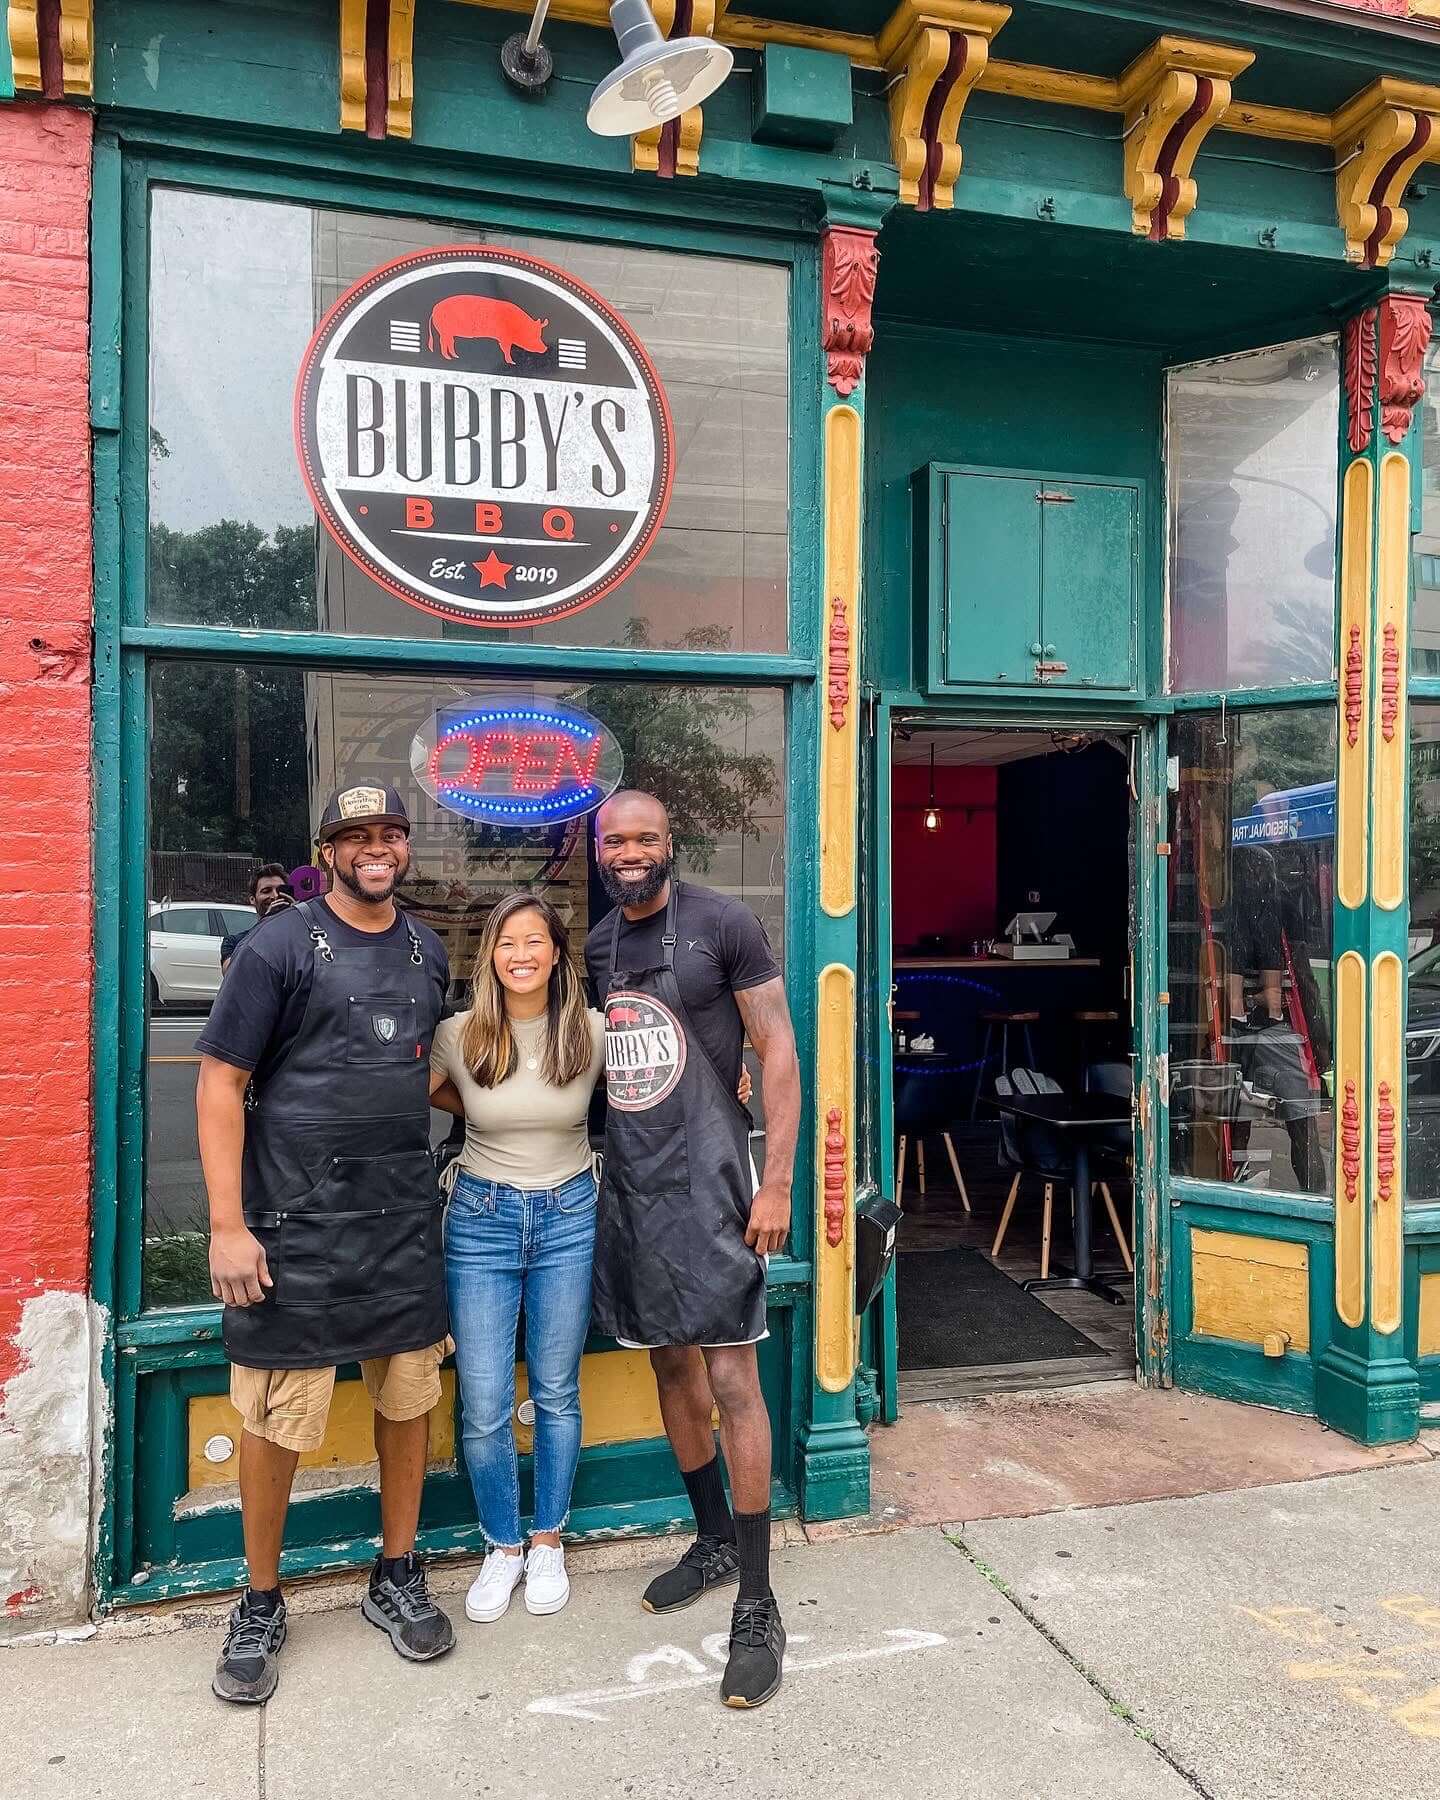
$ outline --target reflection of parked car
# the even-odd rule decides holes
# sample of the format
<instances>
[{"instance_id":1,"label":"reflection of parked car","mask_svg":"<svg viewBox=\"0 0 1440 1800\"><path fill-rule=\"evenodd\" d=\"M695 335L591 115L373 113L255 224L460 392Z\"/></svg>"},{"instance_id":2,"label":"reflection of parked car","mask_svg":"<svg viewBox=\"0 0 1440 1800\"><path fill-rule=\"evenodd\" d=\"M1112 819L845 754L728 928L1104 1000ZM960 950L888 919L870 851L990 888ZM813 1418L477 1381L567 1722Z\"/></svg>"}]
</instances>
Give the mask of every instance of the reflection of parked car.
<instances>
[{"instance_id":1,"label":"reflection of parked car","mask_svg":"<svg viewBox=\"0 0 1440 1800\"><path fill-rule=\"evenodd\" d=\"M1440 944L1432 944L1409 959L1406 1046L1408 1109L1406 1140L1408 1194L1417 1199L1440 1198Z\"/></svg>"},{"instance_id":2,"label":"reflection of parked car","mask_svg":"<svg viewBox=\"0 0 1440 1800\"><path fill-rule=\"evenodd\" d=\"M152 1006L180 1004L209 1005L215 998L221 981L220 944L226 934L247 930L257 921L254 908L238 904L214 905L202 902L153 903L150 910L150 997Z\"/></svg>"}]
</instances>

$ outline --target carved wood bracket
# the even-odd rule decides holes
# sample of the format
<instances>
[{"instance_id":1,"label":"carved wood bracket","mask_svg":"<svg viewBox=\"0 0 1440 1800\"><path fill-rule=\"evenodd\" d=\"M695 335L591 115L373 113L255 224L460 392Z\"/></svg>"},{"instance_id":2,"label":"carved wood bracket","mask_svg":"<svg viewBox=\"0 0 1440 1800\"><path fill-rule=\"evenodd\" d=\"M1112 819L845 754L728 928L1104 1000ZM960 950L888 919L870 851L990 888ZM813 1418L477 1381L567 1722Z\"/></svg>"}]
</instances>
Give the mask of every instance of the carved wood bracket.
<instances>
[{"instance_id":1,"label":"carved wood bracket","mask_svg":"<svg viewBox=\"0 0 1440 1800\"><path fill-rule=\"evenodd\" d=\"M1372 307L1346 320L1343 330L1342 349L1342 375L1347 411L1347 441L1352 453L1361 454L1369 447L1373 431L1375 386L1378 363L1376 335L1377 309Z\"/></svg>"},{"instance_id":2,"label":"carved wood bracket","mask_svg":"<svg viewBox=\"0 0 1440 1800\"><path fill-rule=\"evenodd\" d=\"M1346 259L1365 268L1386 267L1409 226L1409 217L1401 201L1408 183L1429 153L1440 128L1440 89L1384 76L1335 113L1332 128L1336 157L1337 211L1345 239Z\"/></svg>"},{"instance_id":3,"label":"carved wood bracket","mask_svg":"<svg viewBox=\"0 0 1440 1800\"><path fill-rule=\"evenodd\" d=\"M962 160L958 134L964 107L986 67L991 39L1010 16L1010 7L977 0L903 0L879 35L877 46L880 59L891 78L890 111L892 154L900 175L900 200L921 210L952 208Z\"/></svg>"},{"instance_id":4,"label":"carved wood bracket","mask_svg":"<svg viewBox=\"0 0 1440 1800\"><path fill-rule=\"evenodd\" d=\"M1132 230L1155 241L1184 238L1185 221L1196 205L1197 187L1191 173L1202 142L1230 105L1232 80L1254 62L1253 52L1168 36L1160 38L1120 77L1119 92L1124 114L1124 187L1132 206Z\"/></svg>"},{"instance_id":5,"label":"carved wood bracket","mask_svg":"<svg viewBox=\"0 0 1440 1800\"><path fill-rule=\"evenodd\" d=\"M848 397L864 377L864 360L874 341L872 314L879 255L874 232L852 227L832 226L822 231L822 343L827 359L827 379L839 395Z\"/></svg>"},{"instance_id":6,"label":"carved wood bracket","mask_svg":"<svg viewBox=\"0 0 1440 1800\"><path fill-rule=\"evenodd\" d=\"M698 175L703 127L703 108L688 108L679 118L636 135L631 141L632 168L635 172L652 173L666 179ZM665 38L714 35L718 9L717 0L654 0L652 11Z\"/></svg>"},{"instance_id":7,"label":"carved wood bracket","mask_svg":"<svg viewBox=\"0 0 1440 1800\"><path fill-rule=\"evenodd\" d=\"M1432 317L1424 300L1417 296L1389 295L1380 303L1379 345L1381 426L1384 437L1392 444L1400 444L1410 427L1413 410L1425 393L1424 360L1432 332Z\"/></svg>"},{"instance_id":8,"label":"carved wood bracket","mask_svg":"<svg viewBox=\"0 0 1440 1800\"><path fill-rule=\"evenodd\" d=\"M413 128L413 37L416 0L340 0L340 130L357 131L377 140L389 136L410 138Z\"/></svg>"},{"instance_id":9,"label":"carved wood bracket","mask_svg":"<svg viewBox=\"0 0 1440 1800\"><path fill-rule=\"evenodd\" d=\"M94 46L93 0L8 0L8 36L15 91L38 94L49 100L59 100L67 96L94 97Z\"/></svg>"}]
</instances>

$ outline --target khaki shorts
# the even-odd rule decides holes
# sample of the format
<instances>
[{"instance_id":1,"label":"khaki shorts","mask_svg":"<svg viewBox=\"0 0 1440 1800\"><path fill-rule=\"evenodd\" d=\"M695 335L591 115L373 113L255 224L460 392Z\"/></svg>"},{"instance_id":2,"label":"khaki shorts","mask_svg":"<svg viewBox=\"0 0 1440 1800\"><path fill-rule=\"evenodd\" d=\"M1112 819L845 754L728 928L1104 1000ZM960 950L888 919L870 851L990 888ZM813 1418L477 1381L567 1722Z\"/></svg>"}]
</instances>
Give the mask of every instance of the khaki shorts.
<instances>
[{"instance_id":1,"label":"khaki shorts","mask_svg":"<svg viewBox=\"0 0 1440 1800\"><path fill-rule=\"evenodd\" d=\"M231 1365L230 1398L249 1433L288 1449L303 1452L319 1449L324 1439L336 1376L336 1368L268 1370ZM390 1420L401 1423L429 1413L441 1399L440 1365L455 1345L449 1338L425 1348L361 1362L364 1385L377 1413Z\"/></svg>"}]
</instances>

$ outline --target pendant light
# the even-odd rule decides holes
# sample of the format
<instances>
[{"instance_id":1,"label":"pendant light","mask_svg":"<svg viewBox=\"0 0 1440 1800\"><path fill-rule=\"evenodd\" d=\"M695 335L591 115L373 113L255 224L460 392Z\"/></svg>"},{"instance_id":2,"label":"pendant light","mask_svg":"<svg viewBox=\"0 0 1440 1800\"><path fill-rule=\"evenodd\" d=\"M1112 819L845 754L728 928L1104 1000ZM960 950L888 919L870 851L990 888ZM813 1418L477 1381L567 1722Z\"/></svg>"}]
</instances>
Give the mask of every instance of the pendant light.
<instances>
[{"instance_id":1,"label":"pendant light","mask_svg":"<svg viewBox=\"0 0 1440 1800\"><path fill-rule=\"evenodd\" d=\"M930 749L930 774L929 799L922 820L924 830L929 833L938 833L942 826L942 813L937 803L935 789L935 746L932 741Z\"/></svg>"},{"instance_id":2,"label":"pendant light","mask_svg":"<svg viewBox=\"0 0 1440 1800\"><path fill-rule=\"evenodd\" d=\"M734 64L731 50L705 37L693 36L666 41L645 0L614 0L608 14L622 57L621 65L594 88L586 118L589 129L601 136L632 136L675 118L704 101L722 85Z\"/></svg>"}]
</instances>

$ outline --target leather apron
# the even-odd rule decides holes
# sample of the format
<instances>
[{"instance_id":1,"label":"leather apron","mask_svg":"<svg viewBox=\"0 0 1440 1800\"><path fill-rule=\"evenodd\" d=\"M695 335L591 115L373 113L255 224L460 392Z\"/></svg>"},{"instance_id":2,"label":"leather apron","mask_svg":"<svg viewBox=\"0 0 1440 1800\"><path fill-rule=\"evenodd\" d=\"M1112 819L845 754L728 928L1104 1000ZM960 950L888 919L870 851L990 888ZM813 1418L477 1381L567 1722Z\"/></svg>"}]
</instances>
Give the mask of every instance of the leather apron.
<instances>
[{"instance_id":1,"label":"leather apron","mask_svg":"<svg viewBox=\"0 0 1440 1800\"><path fill-rule=\"evenodd\" d=\"M447 1337L448 1318L442 1244L442 1210L429 1143L429 1049L440 1008L417 934L407 918L404 942L331 947L326 932L327 914L308 901L297 908L309 929L314 965L313 985L300 1032L280 1063L248 1094L241 1192L246 1225L263 1245L274 1285L260 1304L224 1310L224 1345L232 1362L260 1368L314 1368L426 1347Z\"/></svg>"},{"instance_id":2,"label":"leather apron","mask_svg":"<svg viewBox=\"0 0 1440 1800\"><path fill-rule=\"evenodd\" d=\"M662 962L654 968L621 970L618 962L622 909L616 908L611 947L611 975L604 1005L608 1114L603 1178L598 1209L594 1278L596 1329L642 1346L746 1343L759 1339L766 1330L766 1265L744 1239L753 1195L749 1151L750 1119L686 1015L674 969L679 883L672 880L664 925Z\"/></svg>"}]
</instances>

